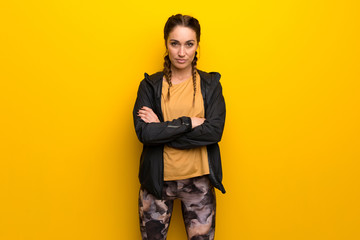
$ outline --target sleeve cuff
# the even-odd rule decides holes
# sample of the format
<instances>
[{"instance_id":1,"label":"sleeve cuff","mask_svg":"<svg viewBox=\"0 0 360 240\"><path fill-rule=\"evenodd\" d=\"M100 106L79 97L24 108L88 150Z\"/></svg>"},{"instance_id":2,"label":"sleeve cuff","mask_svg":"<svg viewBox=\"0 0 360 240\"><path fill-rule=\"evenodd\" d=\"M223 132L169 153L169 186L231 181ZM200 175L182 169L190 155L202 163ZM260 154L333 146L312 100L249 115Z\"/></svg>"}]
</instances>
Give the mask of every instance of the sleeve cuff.
<instances>
[{"instance_id":1,"label":"sleeve cuff","mask_svg":"<svg viewBox=\"0 0 360 240\"><path fill-rule=\"evenodd\" d=\"M186 127L187 131L191 131L192 129L192 125L191 118L189 117L183 116L182 118L181 116L182 125L185 125L187 128Z\"/></svg>"}]
</instances>

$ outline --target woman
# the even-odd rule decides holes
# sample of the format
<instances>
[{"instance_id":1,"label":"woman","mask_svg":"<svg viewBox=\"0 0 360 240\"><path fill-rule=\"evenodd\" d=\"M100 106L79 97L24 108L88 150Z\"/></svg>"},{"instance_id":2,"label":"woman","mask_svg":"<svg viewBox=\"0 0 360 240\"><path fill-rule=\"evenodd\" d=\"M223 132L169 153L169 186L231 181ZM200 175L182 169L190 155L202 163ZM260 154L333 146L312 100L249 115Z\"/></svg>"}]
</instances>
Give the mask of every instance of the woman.
<instances>
[{"instance_id":1,"label":"woman","mask_svg":"<svg viewBox=\"0 0 360 240\"><path fill-rule=\"evenodd\" d=\"M197 51L200 40L200 26L198 20L190 16L178 14L170 17L167 21L164 28L164 37L166 49L166 53L163 71L149 75L145 72L145 77L140 83L133 112L135 130L139 139L143 144L143 149L140 160L139 178L141 185L139 195L139 206L140 228L143 239L166 239L172 211L174 199L180 199L184 221L186 228L188 239L214 239L216 203L214 187L225 193L222 183L222 172L219 145L224 127L226 110L220 82L220 74L216 72L205 72L197 69Z\"/></svg>"}]
</instances>

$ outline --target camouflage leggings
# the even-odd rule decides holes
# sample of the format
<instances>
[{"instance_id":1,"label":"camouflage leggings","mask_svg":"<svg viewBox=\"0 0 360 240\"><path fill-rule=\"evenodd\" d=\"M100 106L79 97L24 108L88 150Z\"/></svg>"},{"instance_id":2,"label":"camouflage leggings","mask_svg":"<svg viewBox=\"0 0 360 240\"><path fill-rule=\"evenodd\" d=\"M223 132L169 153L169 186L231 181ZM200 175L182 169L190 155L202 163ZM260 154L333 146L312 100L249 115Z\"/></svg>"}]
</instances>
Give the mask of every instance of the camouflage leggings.
<instances>
[{"instance_id":1,"label":"camouflage leggings","mask_svg":"<svg viewBox=\"0 0 360 240\"><path fill-rule=\"evenodd\" d=\"M144 240L164 240L166 239L172 213L174 199L180 199L183 217L188 237L189 240L213 240L215 231L215 223L216 203L215 192L209 180L207 175L183 180L169 181L164 181L163 194L164 200L157 199L151 194L146 191L146 189L140 188L139 197L139 207L140 227L142 238Z\"/></svg>"}]
</instances>

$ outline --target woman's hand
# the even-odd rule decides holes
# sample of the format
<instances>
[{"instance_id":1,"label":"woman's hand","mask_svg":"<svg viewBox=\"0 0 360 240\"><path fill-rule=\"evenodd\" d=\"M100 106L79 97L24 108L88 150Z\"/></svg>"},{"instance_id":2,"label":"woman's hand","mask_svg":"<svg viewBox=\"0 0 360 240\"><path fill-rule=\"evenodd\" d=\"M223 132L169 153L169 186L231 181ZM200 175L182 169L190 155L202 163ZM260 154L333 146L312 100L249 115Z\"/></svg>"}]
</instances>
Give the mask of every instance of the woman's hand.
<instances>
[{"instance_id":1,"label":"woman's hand","mask_svg":"<svg viewBox=\"0 0 360 240\"><path fill-rule=\"evenodd\" d=\"M192 127L193 128L198 126L202 124L203 124L203 123L205 120L205 118L193 117L191 117Z\"/></svg>"},{"instance_id":2,"label":"woman's hand","mask_svg":"<svg viewBox=\"0 0 360 240\"><path fill-rule=\"evenodd\" d=\"M145 106L142 107L142 108L138 110L138 116L140 116L142 120L146 122L147 123L156 122L160 122L157 116L153 111L152 109Z\"/></svg>"}]
</instances>

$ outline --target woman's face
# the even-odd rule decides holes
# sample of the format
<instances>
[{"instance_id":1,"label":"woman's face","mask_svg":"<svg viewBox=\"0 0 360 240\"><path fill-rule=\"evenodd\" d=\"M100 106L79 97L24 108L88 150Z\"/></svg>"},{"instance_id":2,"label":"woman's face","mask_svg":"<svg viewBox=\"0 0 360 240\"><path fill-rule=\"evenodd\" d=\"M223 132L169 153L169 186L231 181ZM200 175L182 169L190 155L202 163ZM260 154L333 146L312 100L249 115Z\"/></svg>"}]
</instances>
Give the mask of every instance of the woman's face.
<instances>
[{"instance_id":1,"label":"woman's face","mask_svg":"<svg viewBox=\"0 0 360 240\"><path fill-rule=\"evenodd\" d=\"M167 48L169 53L169 57L172 65L174 68L181 69L191 68L191 64L194 58L196 50L197 50L198 46L196 39L196 35L195 31L190 28L181 26L176 26L169 34L167 41Z\"/></svg>"}]
</instances>

